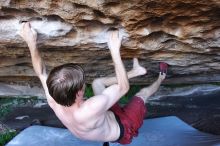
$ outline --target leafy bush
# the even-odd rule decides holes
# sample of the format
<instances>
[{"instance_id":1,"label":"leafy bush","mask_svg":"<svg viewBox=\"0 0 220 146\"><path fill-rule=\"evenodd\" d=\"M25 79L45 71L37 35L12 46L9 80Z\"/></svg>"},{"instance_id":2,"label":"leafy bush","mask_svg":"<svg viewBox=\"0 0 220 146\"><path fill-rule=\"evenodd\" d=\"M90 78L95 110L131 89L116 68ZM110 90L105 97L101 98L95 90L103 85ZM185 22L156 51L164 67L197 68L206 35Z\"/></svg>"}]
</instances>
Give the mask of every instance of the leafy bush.
<instances>
[{"instance_id":1,"label":"leafy bush","mask_svg":"<svg viewBox=\"0 0 220 146\"><path fill-rule=\"evenodd\" d=\"M10 132L11 131L8 131L2 134L0 134L0 146L3 146L7 143L14 137L18 134L14 131Z\"/></svg>"},{"instance_id":2,"label":"leafy bush","mask_svg":"<svg viewBox=\"0 0 220 146\"><path fill-rule=\"evenodd\" d=\"M131 88L130 89L127 94L120 99L119 103L124 104L128 103L128 102L130 99L131 98L142 88L140 85L133 85L129 87ZM86 87L85 92L85 96L88 98L94 96L93 89L92 91L92 87L89 83Z\"/></svg>"}]
</instances>

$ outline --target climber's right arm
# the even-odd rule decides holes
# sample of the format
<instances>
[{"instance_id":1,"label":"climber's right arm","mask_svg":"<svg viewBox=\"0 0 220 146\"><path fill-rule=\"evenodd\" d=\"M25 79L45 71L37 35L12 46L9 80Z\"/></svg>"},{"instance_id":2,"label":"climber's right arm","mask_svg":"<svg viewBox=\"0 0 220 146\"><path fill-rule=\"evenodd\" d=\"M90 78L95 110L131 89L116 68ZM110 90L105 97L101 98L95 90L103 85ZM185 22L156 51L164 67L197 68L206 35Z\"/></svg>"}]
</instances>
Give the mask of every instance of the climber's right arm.
<instances>
[{"instance_id":1,"label":"climber's right arm","mask_svg":"<svg viewBox=\"0 0 220 146\"><path fill-rule=\"evenodd\" d=\"M47 99L48 100L53 101L52 97L50 96L46 82L47 78L46 67L41 57L40 53L37 48L37 32L33 29L31 27L29 22L27 22L22 24L22 27L19 34L25 41L28 45L30 51L33 67L35 72L39 78L41 82L45 92ZM49 104L51 103L50 101Z\"/></svg>"}]
</instances>

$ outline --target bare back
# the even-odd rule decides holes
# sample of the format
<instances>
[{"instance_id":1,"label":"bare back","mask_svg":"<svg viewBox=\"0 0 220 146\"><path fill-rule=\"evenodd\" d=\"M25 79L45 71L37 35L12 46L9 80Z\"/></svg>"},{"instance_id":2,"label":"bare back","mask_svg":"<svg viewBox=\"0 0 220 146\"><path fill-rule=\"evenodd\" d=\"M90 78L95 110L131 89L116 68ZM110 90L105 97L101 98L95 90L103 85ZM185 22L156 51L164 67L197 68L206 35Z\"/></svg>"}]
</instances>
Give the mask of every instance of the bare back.
<instances>
[{"instance_id":1,"label":"bare back","mask_svg":"<svg viewBox=\"0 0 220 146\"><path fill-rule=\"evenodd\" d=\"M19 33L28 45L31 55L32 62L34 70L41 82L45 92L48 103L62 123L76 136L82 139L92 140L97 141L114 141L118 139L120 134L120 129L118 124L113 113L109 109L126 93L129 89L129 84L126 73L120 54L120 49L122 37L118 31L112 31L109 36L108 44L113 61L115 69L117 80L117 84L112 85L104 89L99 95L92 97L85 101L80 102L76 101L71 107L67 107L59 105L50 95L46 82L48 76L46 72L46 67L43 61L37 48L37 33L31 27L30 23L23 23L20 33ZM81 95L80 100L84 96L80 94Z\"/></svg>"},{"instance_id":2,"label":"bare back","mask_svg":"<svg viewBox=\"0 0 220 146\"><path fill-rule=\"evenodd\" d=\"M101 114L94 115L92 111L91 113L92 108L89 109L88 107L95 98L96 100L96 96L95 96L91 98L93 99L89 99L79 104L75 103L70 107L65 107L58 104L54 101L48 101L51 108L52 108L56 115L67 128L77 137L81 139L91 140L96 141L116 141L119 137L120 133L120 129L118 124L112 111L106 111ZM97 97L102 98L106 98L102 95ZM86 111L90 109L90 112Z\"/></svg>"}]
</instances>

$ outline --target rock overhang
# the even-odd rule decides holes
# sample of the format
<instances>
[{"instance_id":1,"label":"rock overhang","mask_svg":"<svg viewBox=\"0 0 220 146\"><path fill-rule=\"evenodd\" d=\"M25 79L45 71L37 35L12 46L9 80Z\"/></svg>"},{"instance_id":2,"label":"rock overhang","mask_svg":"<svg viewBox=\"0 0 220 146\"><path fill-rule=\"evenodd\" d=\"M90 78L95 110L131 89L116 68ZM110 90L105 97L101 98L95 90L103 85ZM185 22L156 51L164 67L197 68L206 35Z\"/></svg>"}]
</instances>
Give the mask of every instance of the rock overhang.
<instances>
[{"instance_id":1,"label":"rock overhang","mask_svg":"<svg viewBox=\"0 0 220 146\"><path fill-rule=\"evenodd\" d=\"M135 84L144 84L149 83L154 80L158 73L159 62L163 61L169 64L168 78L165 83L182 83L186 84L196 83L219 82L220 76L220 2L216 0L208 1L200 0L196 1L192 0L188 0L182 1L178 0L150 1L147 0L143 1L138 0L128 1L101 0L97 1L71 0L45 1L47 0L34 1L24 0L19 1L11 0L5 0L0 3L1 7L0 12L0 44L1 66L0 77L2 78L9 77L18 79L24 77L31 77L35 75L32 69L29 52L26 45L17 33L21 25L20 21L30 21L32 26L39 33L38 46L42 52L42 56L48 66L49 70L53 67L60 64L71 62L81 64L87 73L87 79L89 83L96 77L105 76L114 73L111 58L106 46L108 29L113 27L119 29L124 38L121 53L123 59L127 70L131 69L133 56L139 58L141 64L148 69L148 74L141 78L130 80Z\"/></svg>"}]
</instances>

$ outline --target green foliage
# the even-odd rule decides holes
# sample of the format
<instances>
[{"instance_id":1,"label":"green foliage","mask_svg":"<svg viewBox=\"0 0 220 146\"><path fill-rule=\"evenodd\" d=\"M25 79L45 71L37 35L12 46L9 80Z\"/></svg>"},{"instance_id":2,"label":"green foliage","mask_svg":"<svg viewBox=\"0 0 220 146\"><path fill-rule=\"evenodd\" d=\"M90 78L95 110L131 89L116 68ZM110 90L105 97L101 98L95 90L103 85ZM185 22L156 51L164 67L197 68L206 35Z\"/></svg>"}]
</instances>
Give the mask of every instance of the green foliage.
<instances>
[{"instance_id":1,"label":"green foliage","mask_svg":"<svg viewBox=\"0 0 220 146\"><path fill-rule=\"evenodd\" d=\"M128 103L128 102L132 96L133 97L142 87L139 85L132 85L130 88L129 92L124 96L120 99L119 103L124 104ZM89 83L86 87L85 92L85 96L89 98L90 97L94 96L93 89L92 91L92 87Z\"/></svg>"},{"instance_id":2,"label":"green foliage","mask_svg":"<svg viewBox=\"0 0 220 146\"><path fill-rule=\"evenodd\" d=\"M130 89L127 94L126 94L120 99L119 103L123 104L127 104L132 97L138 92L139 92L142 87L143 86L137 85L132 85L131 84Z\"/></svg>"},{"instance_id":3,"label":"green foliage","mask_svg":"<svg viewBox=\"0 0 220 146\"><path fill-rule=\"evenodd\" d=\"M39 102L39 100L41 100L36 97L27 98L19 97L13 97L15 98L9 97L3 97L1 98L0 96L0 119L3 119L5 115L6 115L11 111L13 107L26 105L30 105L30 104L34 105L34 104Z\"/></svg>"},{"instance_id":4,"label":"green foliage","mask_svg":"<svg viewBox=\"0 0 220 146\"><path fill-rule=\"evenodd\" d=\"M7 131L9 132L6 132L2 134L0 134L0 146L3 146L8 142L14 137L18 134L14 131L12 132Z\"/></svg>"},{"instance_id":5,"label":"green foliage","mask_svg":"<svg viewBox=\"0 0 220 146\"><path fill-rule=\"evenodd\" d=\"M1 119L11 111L12 105L12 99L4 98L0 98L0 119Z\"/></svg>"},{"instance_id":6,"label":"green foliage","mask_svg":"<svg viewBox=\"0 0 220 146\"><path fill-rule=\"evenodd\" d=\"M19 97L14 98L10 97L3 97L5 98L0 98L0 119L3 119L7 114L11 112L12 108L17 106L28 105L33 104L39 102L39 99L36 97L27 98ZM2 131L0 131L4 133L0 133L0 146L3 146L8 142L15 136L16 136L17 133L15 131L11 131L7 128Z\"/></svg>"},{"instance_id":7,"label":"green foliage","mask_svg":"<svg viewBox=\"0 0 220 146\"><path fill-rule=\"evenodd\" d=\"M214 85L220 86L220 82L213 82L215 83L211 83Z\"/></svg>"},{"instance_id":8,"label":"green foliage","mask_svg":"<svg viewBox=\"0 0 220 146\"><path fill-rule=\"evenodd\" d=\"M11 111L11 107L9 105L5 106L0 105L0 119L1 119Z\"/></svg>"},{"instance_id":9,"label":"green foliage","mask_svg":"<svg viewBox=\"0 0 220 146\"><path fill-rule=\"evenodd\" d=\"M86 84L85 95L87 98L94 96L93 89L92 91L92 87L89 83L87 86Z\"/></svg>"}]
</instances>

